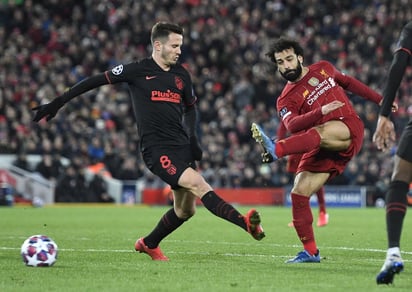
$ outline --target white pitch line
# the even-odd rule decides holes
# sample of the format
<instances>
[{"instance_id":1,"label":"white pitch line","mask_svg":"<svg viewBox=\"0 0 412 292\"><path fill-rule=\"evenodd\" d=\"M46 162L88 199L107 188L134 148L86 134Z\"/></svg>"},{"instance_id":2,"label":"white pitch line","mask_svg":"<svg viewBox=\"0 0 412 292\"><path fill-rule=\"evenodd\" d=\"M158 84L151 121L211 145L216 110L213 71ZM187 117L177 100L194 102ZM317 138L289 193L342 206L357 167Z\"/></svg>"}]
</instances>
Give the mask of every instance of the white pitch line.
<instances>
[{"instance_id":1,"label":"white pitch line","mask_svg":"<svg viewBox=\"0 0 412 292\"><path fill-rule=\"evenodd\" d=\"M123 249L94 249L96 248L88 249L59 248L59 251L68 252L85 252L116 253L133 253L135 252L133 248L125 250ZM337 247L331 247L319 246L322 251L327 250L341 250L350 251L380 253L386 253L386 250L378 249L365 248L343 247L345 246ZM167 242L184 243L208 244L231 245L252 245L249 243L218 242L206 241L189 241L171 240L167 240ZM268 257L279 258L290 257L290 255L280 256L271 255L263 254L248 254L226 253L221 254L230 257ZM213 253L205 252L194 252L182 251L184 252L170 251L170 250L166 253L177 254L183 254L206 255L210 255ZM265 247L271 246L272 247L283 247L298 248L302 246L298 245L291 245L269 244L265 244ZM0 250L20 250L20 248L14 247L10 247L0 246ZM401 251L402 255L412 255L412 252L408 251ZM406 262L410 261L404 259L405 263Z\"/></svg>"}]
</instances>

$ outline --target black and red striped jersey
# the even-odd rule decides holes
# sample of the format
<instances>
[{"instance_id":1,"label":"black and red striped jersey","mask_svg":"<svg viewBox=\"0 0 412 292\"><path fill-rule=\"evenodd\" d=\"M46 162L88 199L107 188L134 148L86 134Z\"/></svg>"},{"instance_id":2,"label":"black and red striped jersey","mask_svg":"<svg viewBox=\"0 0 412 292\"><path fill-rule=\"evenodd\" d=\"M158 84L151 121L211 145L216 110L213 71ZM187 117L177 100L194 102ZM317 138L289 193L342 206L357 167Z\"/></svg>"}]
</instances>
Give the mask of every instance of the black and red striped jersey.
<instances>
[{"instance_id":1,"label":"black and red striped jersey","mask_svg":"<svg viewBox=\"0 0 412 292\"><path fill-rule=\"evenodd\" d=\"M140 61L118 65L112 69L104 73L108 83L111 84L123 82L127 83L129 88L139 134L141 139L141 146L142 150L153 145L180 145L189 144L188 136L185 129L183 122L184 107L193 105L196 101L196 97L194 93L191 78L188 72L182 65L178 64L171 66L170 70L166 71L159 67L152 58L147 58Z\"/></svg>"}]
</instances>

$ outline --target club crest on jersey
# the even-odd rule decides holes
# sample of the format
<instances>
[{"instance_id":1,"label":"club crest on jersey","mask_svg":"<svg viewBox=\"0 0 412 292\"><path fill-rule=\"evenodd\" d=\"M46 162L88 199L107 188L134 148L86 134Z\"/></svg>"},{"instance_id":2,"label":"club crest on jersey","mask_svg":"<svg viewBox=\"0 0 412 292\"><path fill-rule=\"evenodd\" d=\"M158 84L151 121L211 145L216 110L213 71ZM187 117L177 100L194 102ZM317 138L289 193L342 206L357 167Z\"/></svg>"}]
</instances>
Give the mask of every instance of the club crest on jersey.
<instances>
[{"instance_id":1,"label":"club crest on jersey","mask_svg":"<svg viewBox=\"0 0 412 292\"><path fill-rule=\"evenodd\" d=\"M174 175L177 173L177 169L176 166L175 166L172 164L171 163L170 167L169 167L165 170L167 171L169 175Z\"/></svg>"},{"instance_id":2,"label":"club crest on jersey","mask_svg":"<svg viewBox=\"0 0 412 292\"><path fill-rule=\"evenodd\" d=\"M180 90L182 90L184 85L184 84L181 78L177 76L175 76L175 81L176 87Z\"/></svg>"},{"instance_id":3,"label":"club crest on jersey","mask_svg":"<svg viewBox=\"0 0 412 292\"><path fill-rule=\"evenodd\" d=\"M117 66L112 69L112 73L115 75L120 75L122 73L123 69L123 65L121 64Z\"/></svg>"},{"instance_id":4,"label":"club crest on jersey","mask_svg":"<svg viewBox=\"0 0 412 292\"><path fill-rule=\"evenodd\" d=\"M319 80L317 78L313 77L309 79L308 82L310 85L314 87L318 85L319 84Z\"/></svg>"},{"instance_id":5,"label":"club crest on jersey","mask_svg":"<svg viewBox=\"0 0 412 292\"><path fill-rule=\"evenodd\" d=\"M320 73L325 79L329 77L329 75L323 68L320 72Z\"/></svg>"}]
</instances>

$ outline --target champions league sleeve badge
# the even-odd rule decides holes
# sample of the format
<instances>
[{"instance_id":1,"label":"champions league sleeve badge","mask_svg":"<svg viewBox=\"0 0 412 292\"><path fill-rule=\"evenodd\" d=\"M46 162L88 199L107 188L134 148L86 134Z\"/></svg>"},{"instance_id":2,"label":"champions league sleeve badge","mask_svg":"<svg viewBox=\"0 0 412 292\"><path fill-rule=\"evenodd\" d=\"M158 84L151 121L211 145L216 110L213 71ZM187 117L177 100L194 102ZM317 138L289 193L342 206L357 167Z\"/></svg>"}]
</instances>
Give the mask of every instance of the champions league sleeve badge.
<instances>
[{"instance_id":1,"label":"champions league sleeve badge","mask_svg":"<svg viewBox=\"0 0 412 292\"><path fill-rule=\"evenodd\" d=\"M120 75L123 71L123 65L121 64L115 67L111 70L114 75Z\"/></svg>"}]
</instances>

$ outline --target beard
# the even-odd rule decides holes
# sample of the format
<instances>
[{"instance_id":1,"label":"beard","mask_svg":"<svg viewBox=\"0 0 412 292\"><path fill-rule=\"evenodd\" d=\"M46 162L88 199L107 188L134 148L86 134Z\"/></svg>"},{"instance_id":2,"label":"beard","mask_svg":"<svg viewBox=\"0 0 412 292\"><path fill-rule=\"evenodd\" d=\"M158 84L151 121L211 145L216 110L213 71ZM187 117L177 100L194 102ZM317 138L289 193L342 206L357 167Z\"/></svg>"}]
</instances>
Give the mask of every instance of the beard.
<instances>
[{"instance_id":1,"label":"beard","mask_svg":"<svg viewBox=\"0 0 412 292\"><path fill-rule=\"evenodd\" d=\"M299 61L297 68L295 69L291 69L284 72L281 72L279 71L282 77L283 77L287 80L293 82L295 81L301 76L302 72L302 65Z\"/></svg>"},{"instance_id":2,"label":"beard","mask_svg":"<svg viewBox=\"0 0 412 292\"><path fill-rule=\"evenodd\" d=\"M165 65L169 66L169 67L177 64L178 58L174 57L172 57L172 53L163 51L162 50L161 57Z\"/></svg>"}]
</instances>

